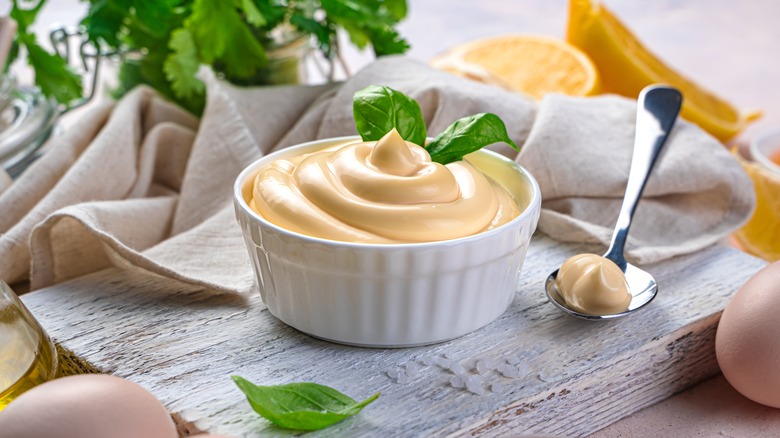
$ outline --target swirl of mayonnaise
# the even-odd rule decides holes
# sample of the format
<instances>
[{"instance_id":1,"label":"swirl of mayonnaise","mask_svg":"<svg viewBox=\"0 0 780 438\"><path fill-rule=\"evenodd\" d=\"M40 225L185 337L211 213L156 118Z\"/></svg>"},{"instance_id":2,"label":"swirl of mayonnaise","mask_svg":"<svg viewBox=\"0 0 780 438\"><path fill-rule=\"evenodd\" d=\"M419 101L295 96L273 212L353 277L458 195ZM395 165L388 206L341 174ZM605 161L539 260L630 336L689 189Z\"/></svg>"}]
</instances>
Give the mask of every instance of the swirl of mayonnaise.
<instances>
[{"instance_id":1,"label":"swirl of mayonnaise","mask_svg":"<svg viewBox=\"0 0 780 438\"><path fill-rule=\"evenodd\" d=\"M444 165L432 161L426 149L405 141L394 129L377 142L361 142L272 162L255 176L251 208L269 221L288 230L316 237L341 241L371 243L405 243L447 240L471 235L497 227L519 215L519 205L504 188L466 161L460 161Z\"/></svg>"}]
</instances>

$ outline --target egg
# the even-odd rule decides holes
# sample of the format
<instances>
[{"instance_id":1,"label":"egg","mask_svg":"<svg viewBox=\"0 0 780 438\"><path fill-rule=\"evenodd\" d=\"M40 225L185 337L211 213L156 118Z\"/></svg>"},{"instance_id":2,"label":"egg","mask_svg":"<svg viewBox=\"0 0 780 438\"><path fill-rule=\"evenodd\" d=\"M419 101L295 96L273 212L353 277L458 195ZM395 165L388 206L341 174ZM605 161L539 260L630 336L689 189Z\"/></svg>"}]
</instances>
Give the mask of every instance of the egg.
<instances>
[{"instance_id":1,"label":"egg","mask_svg":"<svg viewBox=\"0 0 780 438\"><path fill-rule=\"evenodd\" d=\"M40 385L22 394L0 412L0 436L20 438L178 438L176 428L167 410L155 396L137 384L115 376L91 374L66 377L53 380Z\"/></svg>"},{"instance_id":2,"label":"egg","mask_svg":"<svg viewBox=\"0 0 780 438\"><path fill-rule=\"evenodd\" d=\"M735 389L751 400L771 407L780 408L780 261L766 266L743 284L724 309L716 334L716 354L719 365L724 376Z\"/></svg>"}]
</instances>

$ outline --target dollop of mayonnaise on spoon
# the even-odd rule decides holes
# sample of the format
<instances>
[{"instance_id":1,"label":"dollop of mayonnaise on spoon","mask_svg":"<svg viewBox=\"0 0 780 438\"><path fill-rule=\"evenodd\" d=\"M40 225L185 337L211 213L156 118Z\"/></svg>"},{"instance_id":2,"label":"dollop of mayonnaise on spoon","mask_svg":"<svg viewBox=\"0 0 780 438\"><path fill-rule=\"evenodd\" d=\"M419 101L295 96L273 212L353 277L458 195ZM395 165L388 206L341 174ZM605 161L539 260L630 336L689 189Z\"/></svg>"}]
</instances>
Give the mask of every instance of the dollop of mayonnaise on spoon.
<instances>
[{"instance_id":1,"label":"dollop of mayonnaise on spoon","mask_svg":"<svg viewBox=\"0 0 780 438\"><path fill-rule=\"evenodd\" d=\"M604 315L620 313L627 310L632 298L624 273L613 261L599 255L586 253L575 255L564 262L557 275L556 284L559 293L569 307L578 312L591 315Z\"/></svg>"}]
</instances>

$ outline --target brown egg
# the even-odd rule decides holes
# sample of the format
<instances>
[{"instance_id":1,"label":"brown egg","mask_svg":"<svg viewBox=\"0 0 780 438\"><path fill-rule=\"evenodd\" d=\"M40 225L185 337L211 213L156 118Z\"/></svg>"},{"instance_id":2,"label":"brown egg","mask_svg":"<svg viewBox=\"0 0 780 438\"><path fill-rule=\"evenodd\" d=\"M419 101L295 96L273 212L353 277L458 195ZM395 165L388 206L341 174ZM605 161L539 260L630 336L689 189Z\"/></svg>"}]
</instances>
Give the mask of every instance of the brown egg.
<instances>
[{"instance_id":1,"label":"brown egg","mask_svg":"<svg viewBox=\"0 0 780 438\"><path fill-rule=\"evenodd\" d=\"M737 292L724 309L716 334L716 356L722 372L731 385L744 396L764 405L780 408L780 262L775 262L762 269L747 281Z\"/></svg>"},{"instance_id":2,"label":"brown egg","mask_svg":"<svg viewBox=\"0 0 780 438\"><path fill-rule=\"evenodd\" d=\"M139 385L115 376L93 374L66 377L50 381L31 389L9 404L0 414L0 436L19 438L172 438L178 438L175 426L166 408L150 393Z\"/></svg>"}]
</instances>

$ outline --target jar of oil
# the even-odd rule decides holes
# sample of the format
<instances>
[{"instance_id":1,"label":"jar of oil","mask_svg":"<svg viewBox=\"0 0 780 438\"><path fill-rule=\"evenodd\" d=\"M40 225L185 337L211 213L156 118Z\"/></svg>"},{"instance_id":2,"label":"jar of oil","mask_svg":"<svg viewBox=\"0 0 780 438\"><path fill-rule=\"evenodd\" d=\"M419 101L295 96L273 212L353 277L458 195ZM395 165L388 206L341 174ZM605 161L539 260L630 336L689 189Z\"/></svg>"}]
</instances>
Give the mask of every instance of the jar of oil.
<instances>
[{"instance_id":1,"label":"jar of oil","mask_svg":"<svg viewBox=\"0 0 780 438\"><path fill-rule=\"evenodd\" d=\"M53 343L41 327L18 298L4 282L0 281L0 410L21 394L29 389L54 377L57 366L57 356Z\"/></svg>"}]
</instances>

